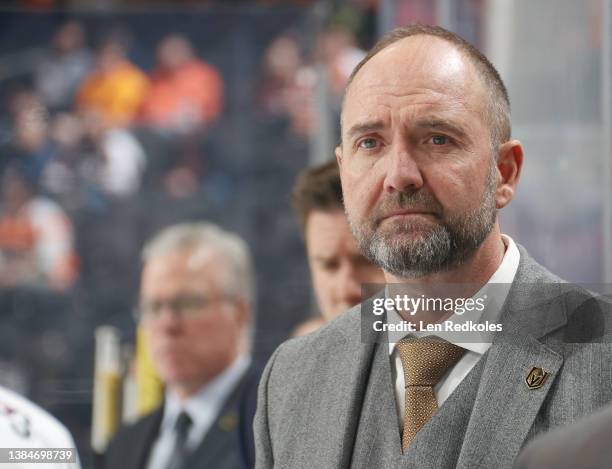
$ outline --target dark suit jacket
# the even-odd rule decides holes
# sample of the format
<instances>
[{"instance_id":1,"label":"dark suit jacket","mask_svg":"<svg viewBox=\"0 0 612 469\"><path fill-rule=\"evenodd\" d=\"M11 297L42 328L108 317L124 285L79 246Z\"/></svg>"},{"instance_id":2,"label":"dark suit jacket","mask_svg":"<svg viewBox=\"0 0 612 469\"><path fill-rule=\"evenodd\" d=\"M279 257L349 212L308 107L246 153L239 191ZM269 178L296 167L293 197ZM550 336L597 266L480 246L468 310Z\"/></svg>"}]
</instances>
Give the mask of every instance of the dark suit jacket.
<instances>
[{"instance_id":1,"label":"dark suit jacket","mask_svg":"<svg viewBox=\"0 0 612 469\"><path fill-rule=\"evenodd\" d=\"M525 442L554 427L568 424L612 401L612 316L609 304L577 286L563 283L531 258L520 246L521 258L517 273L500 314L503 331L495 335L492 345L448 399L418 433L408 450L402 454L400 433L386 336L372 331L367 319L372 317L372 305L357 306L315 332L282 344L270 359L260 381L257 411L254 423L257 469L364 468L500 469L511 467ZM547 379L533 379L536 369L545 370Z\"/></svg>"},{"instance_id":2,"label":"dark suit jacket","mask_svg":"<svg viewBox=\"0 0 612 469\"><path fill-rule=\"evenodd\" d=\"M201 443L189 457L185 464L185 469L209 468L222 469L248 469L247 455L255 450L245 445L245 436L252 432L252 423L255 409L244 410L242 402L250 399L250 394L256 394L260 371L258 367L251 366L226 400L218 416ZM127 426L121 428L111 442L104 456L104 468L109 469L145 469L152 445L157 436L163 415L163 406L150 414Z\"/></svg>"},{"instance_id":3,"label":"dark suit jacket","mask_svg":"<svg viewBox=\"0 0 612 469\"><path fill-rule=\"evenodd\" d=\"M573 424L548 433L537 439L527 446L517 459L514 469L608 469L612 467L612 406L607 406L601 410Z\"/></svg>"}]
</instances>

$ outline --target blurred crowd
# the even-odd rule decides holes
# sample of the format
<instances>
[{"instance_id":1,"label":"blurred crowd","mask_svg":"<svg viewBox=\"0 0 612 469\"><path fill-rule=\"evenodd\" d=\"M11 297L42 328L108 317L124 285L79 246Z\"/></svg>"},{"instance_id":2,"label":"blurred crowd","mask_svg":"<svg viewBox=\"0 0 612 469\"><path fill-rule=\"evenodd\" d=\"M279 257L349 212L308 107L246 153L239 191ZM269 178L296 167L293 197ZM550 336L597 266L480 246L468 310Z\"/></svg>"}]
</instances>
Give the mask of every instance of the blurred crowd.
<instances>
[{"instance_id":1,"label":"blurred crowd","mask_svg":"<svg viewBox=\"0 0 612 469\"><path fill-rule=\"evenodd\" d=\"M183 221L209 220L240 233L252 248L259 290L257 309L267 313L259 316L254 354L264 357L311 311L307 264L298 226L288 200L296 174L309 164L311 144L320 131L320 112L338 113L344 85L354 65L363 57L363 38L357 39L349 22L336 22L314 28L295 21L271 28L245 51L257 59L249 70L226 43L217 56L188 29L178 32L169 28L150 42L127 28L92 28L91 17L66 17L33 55L24 49L13 76L0 66L0 299L4 312L0 319L0 366L3 384L24 393L59 416L75 434L79 446L88 436L80 432L91 416L91 376L93 372L93 330L102 323L117 326L126 341L133 340L134 324L130 312L137 296L140 269L139 252L145 240L165 226Z\"/></svg>"},{"instance_id":2,"label":"blurred crowd","mask_svg":"<svg viewBox=\"0 0 612 469\"><path fill-rule=\"evenodd\" d=\"M201 186L205 174L207 137L222 114L224 106L224 79L217 68L201 59L188 38L178 33L167 34L155 47L156 64L152 70L144 71L130 60L128 41L118 32L110 33L93 50L89 45L83 23L70 19L60 26L51 39L45 55L35 65L28 85L15 85L5 101L8 113L0 154L2 178L2 197L0 227L0 261L6 266L0 279L3 286L33 283L61 291L70 288L78 278L79 266L74 237L74 219L79 213L104 209L110 205L132 200L145 188L160 190L171 198L180 199L191 195ZM317 130L316 89L323 74L316 68L321 64L329 87L329 105L332 112L338 112L344 84L352 69L364 54L347 28L335 25L323 30L308 57L296 34L290 31L274 38L265 51L256 90L256 119L276 129L286 127L290 133L307 141Z\"/></svg>"},{"instance_id":3,"label":"blurred crowd","mask_svg":"<svg viewBox=\"0 0 612 469\"><path fill-rule=\"evenodd\" d=\"M145 150L133 130L139 126L155 132L178 136L181 145L187 145L194 135L203 133L219 116L223 103L223 80L216 69L197 58L189 41L183 36L171 34L157 45L157 66L148 75L129 60L125 44L119 36L108 36L94 52L87 47L83 26L78 21L68 21L60 27L52 39L48 55L38 62L33 72L32 87L20 87L8 97L9 116L8 135L0 150L2 169L2 212L0 222L0 242L6 274L2 278L3 285L35 282L62 291L70 287L77 277L78 263L75 257L73 228L70 218L80 210L98 208L108 203L132 197L139 191L148 162ZM182 163L180 154L176 156L176 166L168 172L177 172ZM189 189L184 184L179 191Z\"/></svg>"}]
</instances>

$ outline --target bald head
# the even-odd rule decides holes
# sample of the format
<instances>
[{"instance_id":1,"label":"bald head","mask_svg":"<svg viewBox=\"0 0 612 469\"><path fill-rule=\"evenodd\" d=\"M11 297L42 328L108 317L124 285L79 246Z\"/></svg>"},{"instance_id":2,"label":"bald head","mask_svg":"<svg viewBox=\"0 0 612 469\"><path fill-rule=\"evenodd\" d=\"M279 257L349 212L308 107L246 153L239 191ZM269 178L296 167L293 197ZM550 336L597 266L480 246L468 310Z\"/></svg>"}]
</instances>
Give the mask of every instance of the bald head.
<instances>
[{"instance_id":1,"label":"bald head","mask_svg":"<svg viewBox=\"0 0 612 469\"><path fill-rule=\"evenodd\" d=\"M429 43L444 42L452 46L456 53L439 56L426 55L414 56L407 49L407 54L397 57L392 67L400 67L422 61L430 65L434 63L439 65L438 70L446 70L447 74L438 78L449 80L449 84L453 84L453 74L463 68L459 62L471 65L476 77L481 82L483 93L482 111L485 122L489 123L492 146L494 149L500 144L509 140L511 135L510 108L510 102L506 88L496 69L484 55L469 43L457 35L438 26L420 25L412 25L407 27L397 28L387 34L375 45L355 68L348 80L346 95L348 95L352 84L361 71L372 59L398 43L418 39L421 46ZM441 63L445 60L449 61L445 64Z\"/></svg>"}]
</instances>

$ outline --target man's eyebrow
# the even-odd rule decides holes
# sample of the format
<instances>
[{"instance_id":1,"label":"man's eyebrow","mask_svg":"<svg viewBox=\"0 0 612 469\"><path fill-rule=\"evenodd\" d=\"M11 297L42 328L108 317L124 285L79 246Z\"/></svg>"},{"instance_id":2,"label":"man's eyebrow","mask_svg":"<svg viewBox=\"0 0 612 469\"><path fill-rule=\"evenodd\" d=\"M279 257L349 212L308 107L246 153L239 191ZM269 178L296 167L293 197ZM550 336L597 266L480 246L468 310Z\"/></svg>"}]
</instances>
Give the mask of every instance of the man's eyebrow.
<instances>
[{"instance_id":1,"label":"man's eyebrow","mask_svg":"<svg viewBox=\"0 0 612 469\"><path fill-rule=\"evenodd\" d=\"M375 121L368 121L356 124L351 127L347 132L347 137L351 138L357 135L374 131L378 131L384 128L385 124L380 119Z\"/></svg>"},{"instance_id":2,"label":"man's eyebrow","mask_svg":"<svg viewBox=\"0 0 612 469\"><path fill-rule=\"evenodd\" d=\"M426 117L416 121L412 125L417 128L424 129L436 129L449 132L460 138L469 139L467 132L462 127L442 118L434 117ZM370 132L379 131L385 128L385 123L381 120L376 120L372 121L368 121L355 124L346 132L349 139L353 138L355 136Z\"/></svg>"},{"instance_id":3,"label":"man's eyebrow","mask_svg":"<svg viewBox=\"0 0 612 469\"><path fill-rule=\"evenodd\" d=\"M423 129L438 129L442 131L447 131L454 134L458 137L467 138L467 133L462 127L455 124L447 120L433 117L429 118L420 119L416 122L414 124L415 127Z\"/></svg>"}]
</instances>

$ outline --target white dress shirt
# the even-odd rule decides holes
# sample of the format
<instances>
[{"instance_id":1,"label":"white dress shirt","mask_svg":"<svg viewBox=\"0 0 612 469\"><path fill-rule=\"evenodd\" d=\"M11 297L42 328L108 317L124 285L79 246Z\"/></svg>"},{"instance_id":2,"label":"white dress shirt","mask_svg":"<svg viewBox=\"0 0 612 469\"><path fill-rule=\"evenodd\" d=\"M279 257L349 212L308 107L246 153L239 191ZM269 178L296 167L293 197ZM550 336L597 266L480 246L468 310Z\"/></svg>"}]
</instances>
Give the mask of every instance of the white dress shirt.
<instances>
[{"instance_id":1,"label":"white dress shirt","mask_svg":"<svg viewBox=\"0 0 612 469\"><path fill-rule=\"evenodd\" d=\"M416 332L407 334L403 332L389 331L389 353L391 361L395 390L398 417L402 427L404 420L405 396L405 381L403 369L399 353L396 349L396 343L406 336L413 336L418 337L435 335L468 350L463 356L434 387L434 392L439 408L452 393L484 354L491 347L490 333L481 335L483 339L473 343L459 342L457 333L431 332ZM496 288L495 301L487 301L484 311L473 310L462 315L461 322L468 320L474 322L482 322L487 321L494 323L499 317L500 312L518 268L520 257L520 253L513 240L508 235L501 235L506 248L501 264L485 285L473 298L486 296L485 292L489 284L501 284L505 286ZM387 311L387 323L398 323L403 320L395 310ZM448 320L453 320L452 315Z\"/></svg>"},{"instance_id":2,"label":"white dress shirt","mask_svg":"<svg viewBox=\"0 0 612 469\"><path fill-rule=\"evenodd\" d=\"M164 412L158 436L152 446L146 469L165 469L168 465L174 449L176 436L174 427L179 414L184 410L191 418L193 423L187 437L186 446L189 451L193 451L201 442L217 417L225 401L243 376L251 361L250 357L240 356L225 370L195 394L182 402L173 392L166 392Z\"/></svg>"}]
</instances>

